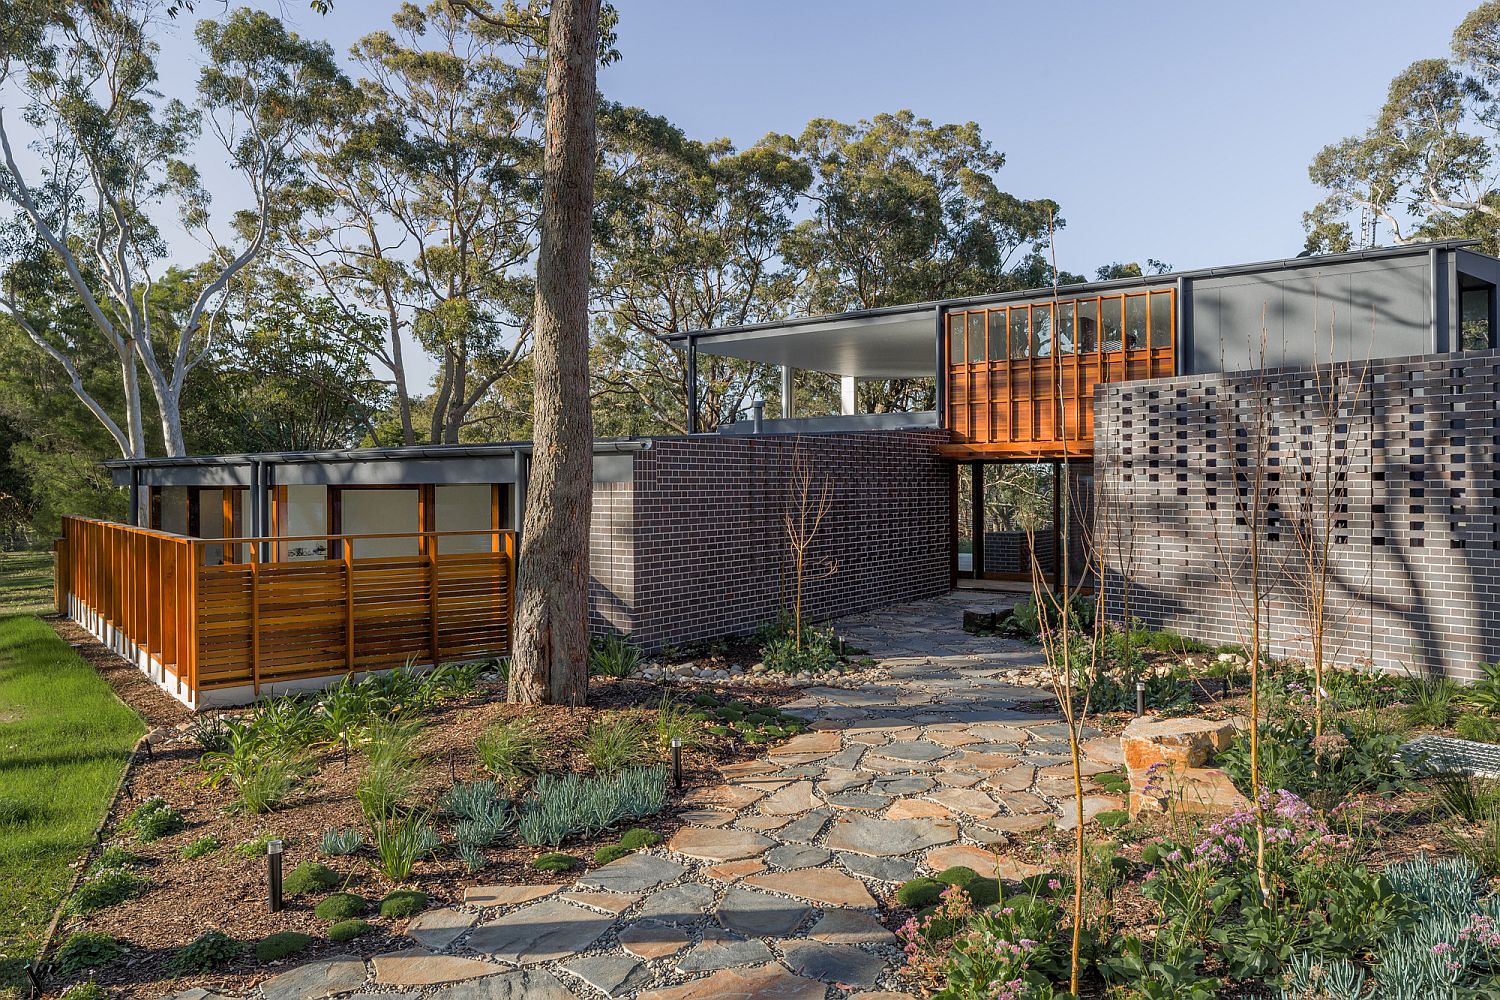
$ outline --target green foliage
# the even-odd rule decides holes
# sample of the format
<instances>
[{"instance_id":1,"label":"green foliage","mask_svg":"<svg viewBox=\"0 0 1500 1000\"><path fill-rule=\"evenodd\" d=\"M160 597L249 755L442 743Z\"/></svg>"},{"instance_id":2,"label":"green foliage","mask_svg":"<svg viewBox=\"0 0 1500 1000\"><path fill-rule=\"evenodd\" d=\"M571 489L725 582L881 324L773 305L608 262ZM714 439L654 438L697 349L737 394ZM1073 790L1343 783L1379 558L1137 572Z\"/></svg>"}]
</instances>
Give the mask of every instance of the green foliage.
<instances>
[{"instance_id":1,"label":"green foliage","mask_svg":"<svg viewBox=\"0 0 1500 1000\"><path fill-rule=\"evenodd\" d=\"M326 935L330 941L338 943L347 942L368 934L373 928L371 924L363 919L347 919L331 925L327 930Z\"/></svg>"},{"instance_id":2,"label":"green foliage","mask_svg":"<svg viewBox=\"0 0 1500 1000\"><path fill-rule=\"evenodd\" d=\"M326 921L336 922L363 915L367 912L369 904L365 898L354 893L340 892L326 897L314 907L314 916Z\"/></svg>"},{"instance_id":3,"label":"green foliage","mask_svg":"<svg viewBox=\"0 0 1500 1000\"><path fill-rule=\"evenodd\" d=\"M471 875L482 871L488 864L488 858L482 849L476 845L460 841L457 845L456 850L460 860L464 863L466 871Z\"/></svg>"},{"instance_id":4,"label":"green foliage","mask_svg":"<svg viewBox=\"0 0 1500 1000\"><path fill-rule=\"evenodd\" d=\"M109 995L105 988L93 981L71 984L61 994L62 1000L109 1000Z\"/></svg>"},{"instance_id":5,"label":"green foliage","mask_svg":"<svg viewBox=\"0 0 1500 1000\"><path fill-rule=\"evenodd\" d=\"M319 843L319 852L326 856L347 856L358 852L364 845L366 839L364 833L356 829L329 829L321 835Z\"/></svg>"},{"instance_id":6,"label":"green foliage","mask_svg":"<svg viewBox=\"0 0 1500 1000\"><path fill-rule=\"evenodd\" d=\"M625 846L621 843L602 846L595 850L593 858L596 864L601 865L607 864L634 853L633 849Z\"/></svg>"},{"instance_id":7,"label":"green foliage","mask_svg":"<svg viewBox=\"0 0 1500 1000\"><path fill-rule=\"evenodd\" d=\"M461 848L476 849L490 845L499 839L515 820L508 802L500 797L501 788L496 782L488 780L470 783L457 783L440 799L439 808L446 814L459 819L454 825L454 835Z\"/></svg>"},{"instance_id":8,"label":"green foliage","mask_svg":"<svg viewBox=\"0 0 1500 1000\"><path fill-rule=\"evenodd\" d=\"M1459 685L1445 676L1410 675L1404 680L1402 696L1404 702L1403 715L1412 726L1431 728L1444 728L1451 722L1455 709L1455 703L1460 693Z\"/></svg>"},{"instance_id":9,"label":"green foliage","mask_svg":"<svg viewBox=\"0 0 1500 1000\"><path fill-rule=\"evenodd\" d=\"M897 890L896 898L901 905L911 908L921 908L935 905L949 885L934 878L920 877L903 883Z\"/></svg>"},{"instance_id":10,"label":"green foliage","mask_svg":"<svg viewBox=\"0 0 1500 1000\"><path fill-rule=\"evenodd\" d=\"M52 964L60 975L69 977L78 976L90 970L102 969L112 964L125 954L125 948L110 935L102 933L81 931L71 934L53 956Z\"/></svg>"},{"instance_id":11,"label":"green foliage","mask_svg":"<svg viewBox=\"0 0 1500 1000\"><path fill-rule=\"evenodd\" d=\"M139 842L148 843L181 831L187 825L181 812L171 807L161 798L154 797L143 802L132 811L122 823L122 828L133 833Z\"/></svg>"},{"instance_id":12,"label":"green foliage","mask_svg":"<svg viewBox=\"0 0 1500 1000\"><path fill-rule=\"evenodd\" d=\"M654 733L648 721L637 715L622 713L608 713L591 721L582 740L581 749L595 771L601 774L611 774L627 768L647 765L656 758Z\"/></svg>"},{"instance_id":13,"label":"green foliage","mask_svg":"<svg viewBox=\"0 0 1500 1000\"><path fill-rule=\"evenodd\" d=\"M306 766L301 743L312 724L312 714L288 698L262 703L248 719L221 717L225 749L205 752L199 760L207 775L206 783L213 788L227 782L235 789L241 808L252 814L268 813L287 799Z\"/></svg>"},{"instance_id":14,"label":"green foliage","mask_svg":"<svg viewBox=\"0 0 1500 1000\"><path fill-rule=\"evenodd\" d=\"M237 856L247 859L255 859L264 857L267 853L268 846L272 840L282 839L275 832L265 831L235 845L232 850Z\"/></svg>"},{"instance_id":15,"label":"green foliage","mask_svg":"<svg viewBox=\"0 0 1500 1000\"><path fill-rule=\"evenodd\" d=\"M1477 742L1500 743L1500 722L1488 715L1475 712L1464 712L1459 717L1455 725L1455 732L1459 737Z\"/></svg>"},{"instance_id":16,"label":"green foliage","mask_svg":"<svg viewBox=\"0 0 1500 1000\"><path fill-rule=\"evenodd\" d=\"M66 906L67 913L84 914L107 908L141 896L151 887L151 881L145 877L123 868L113 867L101 867L94 865L80 880Z\"/></svg>"},{"instance_id":17,"label":"green foliage","mask_svg":"<svg viewBox=\"0 0 1500 1000\"><path fill-rule=\"evenodd\" d=\"M1395 890L1415 904L1415 918L1389 932L1379 952L1375 966L1376 980L1381 984L1381 1000L1413 1000L1486 994L1468 991L1477 985L1476 976L1491 972L1493 935L1500 913L1500 902L1493 896L1480 900L1480 869L1470 861L1462 858L1431 859L1421 854L1410 861L1391 866L1385 874Z\"/></svg>"},{"instance_id":18,"label":"green foliage","mask_svg":"<svg viewBox=\"0 0 1500 1000\"><path fill-rule=\"evenodd\" d=\"M372 843L378 870L394 881L403 881L411 876L417 862L429 856L440 845L440 839L426 814L395 815L372 827Z\"/></svg>"},{"instance_id":19,"label":"green foliage","mask_svg":"<svg viewBox=\"0 0 1500 1000\"><path fill-rule=\"evenodd\" d=\"M578 865L578 858L559 852L546 852L533 859L530 865L534 870L547 873L557 873L570 870Z\"/></svg>"},{"instance_id":20,"label":"green foliage","mask_svg":"<svg viewBox=\"0 0 1500 1000\"><path fill-rule=\"evenodd\" d=\"M661 835L647 828L632 828L621 836L619 843L629 850L638 850L658 844L662 841Z\"/></svg>"},{"instance_id":21,"label":"green foliage","mask_svg":"<svg viewBox=\"0 0 1500 1000\"><path fill-rule=\"evenodd\" d=\"M516 833L524 843L534 846L555 846L571 836L596 834L626 819L640 818L660 811L666 800L666 767L624 769L611 775L587 776L572 773L560 776L546 775L538 779L522 806Z\"/></svg>"},{"instance_id":22,"label":"green foliage","mask_svg":"<svg viewBox=\"0 0 1500 1000\"><path fill-rule=\"evenodd\" d=\"M531 720L517 719L493 723L482 733L476 744L476 752L483 767L511 787L515 787L541 772L544 766L545 737Z\"/></svg>"},{"instance_id":23,"label":"green foliage","mask_svg":"<svg viewBox=\"0 0 1500 1000\"><path fill-rule=\"evenodd\" d=\"M365 822L375 829L387 824L399 815L406 802L413 797L420 772L411 765L411 759L404 747L386 743L372 746L368 762L356 785L354 794Z\"/></svg>"},{"instance_id":24,"label":"green foliage","mask_svg":"<svg viewBox=\"0 0 1500 1000\"><path fill-rule=\"evenodd\" d=\"M335 872L320 863L304 860L283 876L283 891L288 896L298 896L325 892L338 884L339 878Z\"/></svg>"},{"instance_id":25,"label":"green foliage","mask_svg":"<svg viewBox=\"0 0 1500 1000\"><path fill-rule=\"evenodd\" d=\"M220 842L214 835L205 835L184 846L179 853L184 860L195 860L206 856L218 850L221 846Z\"/></svg>"},{"instance_id":26,"label":"green foliage","mask_svg":"<svg viewBox=\"0 0 1500 1000\"><path fill-rule=\"evenodd\" d=\"M1388 729L1385 714L1372 711L1342 714L1325 720L1323 738L1314 740L1312 720L1297 712L1278 713L1260 725L1260 774L1263 789L1285 789L1323 809L1331 808L1347 796L1359 792L1391 792L1411 787L1416 776L1411 764L1397 754L1404 741L1400 733ZM1231 745L1215 757L1240 791L1249 794L1249 740L1247 731L1238 731Z\"/></svg>"},{"instance_id":27,"label":"green foliage","mask_svg":"<svg viewBox=\"0 0 1500 1000\"><path fill-rule=\"evenodd\" d=\"M1432 783L1439 801L1451 815L1469 822L1478 822L1486 819L1500 810L1500 781L1493 779L1461 773L1450 773L1435 776Z\"/></svg>"},{"instance_id":28,"label":"green foliage","mask_svg":"<svg viewBox=\"0 0 1500 1000\"><path fill-rule=\"evenodd\" d=\"M429 904L428 896L423 892L412 890L395 890L381 900L379 910L381 916L391 918L410 918L425 910Z\"/></svg>"},{"instance_id":29,"label":"green foliage","mask_svg":"<svg viewBox=\"0 0 1500 1000\"><path fill-rule=\"evenodd\" d=\"M292 931L284 931L270 934L255 945L254 952L257 959L264 963L275 962L301 953L311 945L313 939L308 934Z\"/></svg>"},{"instance_id":30,"label":"green foliage","mask_svg":"<svg viewBox=\"0 0 1500 1000\"><path fill-rule=\"evenodd\" d=\"M656 743L659 751L669 752L673 738L680 740L680 745L685 749L692 749L698 745L701 728L701 720L693 717L693 710L686 705L673 701L669 695L664 695L658 709L656 717Z\"/></svg>"},{"instance_id":31,"label":"green foliage","mask_svg":"<svg viewBox=\"0 0 1500 1000\"><path fill-rule=\"evenodd\" d=\"M1121 827L1129 822L1129 813L1125 810L1107 810L1096 814L1094 818L1099 825L1107 829L1113 829Z\"/></svg>"},{"instance_id":32,"label":"green foliage","mask_svg":"<svg viewBox=\"0 0 1500 1000\"><path fill-rule=\"evenodd\" d=\"M1044 620L1054 627L1063 622L1063 607L1059 598L1049 594L1044 597L1045 604L1038 605L1034 596L1024 598L1014 606L1010 620L1014 628L1021 634L1032 638L1040 636ZM1093 627L1095 608L1093 602L1076 594L1068 603L1066 626L1071 632L1088 633Z\"/></svg>"},{"instance_id":33,"label":"green foliage","mask_svg":"<svg viewBox=\"0 0 1500 1000\"><path fill-rule=\"evenodd\" d=\"M589 671L591 676L601 676L621 679L630 677L639 669L642 657L639 648L619 637L612 635L591 640L589 658Z\"/></svg>"},{"instance_id":34,"label":"green foliage","mask_svg":"<svg viewBox=\"0 0 1500 1000\"><path fill-rule=\"evenodd\" d=\"M833 646L833 635L831 631L817 629L804 625L800 639L792 628L766 642L760 650L762 663L768 671L785 674L816 673L837 669L840 659Z\"/></svg>"},{"instance_id":35,"label":"green foliage","mask_svg":"<svg viewBox=\"0 0 1500 1000\"><path fill-rule=\"evenodd\" d=\"M167 963L170 969L179 974L209 973L239 960L245 950L242 944L220 931L212 929L204 932L187 945L175 951Z\"/></svg>"},{"instance_id":36,"label":"green foliage","mask_svg":"<svg viewBox=\"0 0 1500 1000\"><path fill-rule=\"evenodd\" d=\"M1470 826L1447 831L1449 845L1462 856L1475 864L1488 874L1500 877L1500 804L1494 800L1495 791L1492 785L1480 794Z\"/></svg>"}]
</instances>

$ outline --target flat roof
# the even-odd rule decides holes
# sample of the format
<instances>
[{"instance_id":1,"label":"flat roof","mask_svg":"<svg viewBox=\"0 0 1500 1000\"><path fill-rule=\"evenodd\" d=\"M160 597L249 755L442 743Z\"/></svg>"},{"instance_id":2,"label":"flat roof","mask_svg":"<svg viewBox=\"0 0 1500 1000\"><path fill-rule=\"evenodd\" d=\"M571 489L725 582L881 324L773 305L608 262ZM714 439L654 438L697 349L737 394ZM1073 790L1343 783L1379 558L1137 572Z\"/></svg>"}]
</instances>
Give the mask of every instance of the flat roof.
<instances>
[{"instance_id":1,"label":"flat roof","mask_svg":"<svg viewBox=\"0 0 1500 1000\"><path fill-rule=\"evenodd\" d=\"M1308 255L1267 261L1124 278L992 293L817 316L793 317L777 321L665 334L663 339L681 349L691 340L700 353L841 375L874 378L932 377L936 369L937 324L943 311L1042 298L1102 294L1137 288L1174 285L1179 281L1332 265L1426 254L1431 251L1471 248L1479 243L1475 240L1455 239L1334 254Z\"/></svg>"}]
</instances>

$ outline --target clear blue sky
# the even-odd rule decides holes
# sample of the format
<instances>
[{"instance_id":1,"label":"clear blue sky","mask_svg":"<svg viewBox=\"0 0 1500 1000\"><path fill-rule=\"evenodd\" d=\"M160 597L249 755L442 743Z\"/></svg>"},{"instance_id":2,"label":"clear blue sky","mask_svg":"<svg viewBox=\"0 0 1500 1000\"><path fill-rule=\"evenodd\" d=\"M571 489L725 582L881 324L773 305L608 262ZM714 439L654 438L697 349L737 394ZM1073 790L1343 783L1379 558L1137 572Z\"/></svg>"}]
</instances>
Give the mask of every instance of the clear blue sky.
<instances>
[{"instance_id":1,"label":"clear blue sky","mask_svg":"<svg viewBox=\"0 0 1500 1000\"><path fill-rule=\"evenodd\" d=\"M1181 269L1295 255L1302 247L1301 213L1318 199L1305 168L1320 146L1365 127L1379 108L1391 77L1417 58L1445 55L1452 30L1478 0L1266 0L1262 2L1043 3L863 0L620 0L619 45L623 58L600 75L608 97L665 115L697 138L727 136L744 147L771 131L795 132L813 116L852 120L906 107L937 122L975 121L1008 159L1001 185L1019 196L1056 198L1068 223L1057 245L1061 267L1082 272L1112 260L1162 259ZM300 0L286 0L284 10L308 33L330 38L339 49L389 16L391 0L339 0L327 19L305 12Z\"/></svg>"}]
</instances>

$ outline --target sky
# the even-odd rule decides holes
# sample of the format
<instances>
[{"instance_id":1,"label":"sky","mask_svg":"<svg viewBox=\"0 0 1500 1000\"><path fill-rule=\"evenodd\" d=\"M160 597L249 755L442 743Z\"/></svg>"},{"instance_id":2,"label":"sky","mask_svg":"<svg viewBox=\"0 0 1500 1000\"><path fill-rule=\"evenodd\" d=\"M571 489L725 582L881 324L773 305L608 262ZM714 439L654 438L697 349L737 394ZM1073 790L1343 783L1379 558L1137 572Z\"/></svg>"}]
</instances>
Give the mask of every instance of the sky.
<instances>
[{"instance_id":1,"label":"sky","mask_svg":"<svg viewBox=\"0 0 1500 1000\"><path fill-rule=\"evenodd\" d=\"M618 0L621 61L600 71L605 96L664 115L695 138L727 137L744 148L771 131L796 133L814 116L851 121L905 108L939 123L975 121L995 148L1007 154L999 185L1020 198L1053 197L1067 223L1056 239L1059 267L1090 274L1103 263L1157 258L1180 270L1293 256L1303 248L1301 214L1319 199L1306 168L1320 147L1369 126L1393 76L1416 59L1446 55L1452 30L1477 0L1288 0L1124 3L847 0ZM304 0L283 0L278 9L305 34L327 38L341 54L359 35L388 23L394 0L338 0L327 17L308 12ZM163 91L190 97L200 64L186 17L163 43ZM210 187L229 179L207 161L201 165ZM237 199L225 190L216 207L231 208ZM219 4L199 0L199 13L215 13Z\"/></svg>"}]
</instances>

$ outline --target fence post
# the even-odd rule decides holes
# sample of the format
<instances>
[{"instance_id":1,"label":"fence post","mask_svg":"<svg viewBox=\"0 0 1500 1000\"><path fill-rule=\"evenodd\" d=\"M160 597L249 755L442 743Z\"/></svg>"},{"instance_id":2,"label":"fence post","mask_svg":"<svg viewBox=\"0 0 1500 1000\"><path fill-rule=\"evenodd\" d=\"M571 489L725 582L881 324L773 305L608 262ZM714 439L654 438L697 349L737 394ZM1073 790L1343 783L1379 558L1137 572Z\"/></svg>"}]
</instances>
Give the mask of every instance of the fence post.
<instances>
[{"instance_id":1,"label":"fence post","mask_svg":"<svg viewBox=\"0 0 1500 1000\"><path fill-rule=\"evenodd\" d=\"M247 546L251 554L250 567L250 608L252 688L254 696L258 698L260 691L260 645L258 584L260 561L260 545Z\"/></svg>"},{"instance_id":2,"label":"fence post","mask_svg":"<svg viewBox=\"0 0 1500 1000\"><path fill-rule=\"evenodd\" d=\"M506 598L506 650L508 655L514 650L514 636L516 601L516 532L507 531L504 538Z\"/></svg>"},{"instance_id":3,"label":"fence post","mask_svg":"<svg viewBox=\"0 0 1500 1000\"><path fill-rule=\"evenodd\" d=\"M432 656L431 663L433 667L438 667L440 660L440 651L438 625L439 602L438 555L438 538L434 535L428 533L425 537L427 543L425 547L429 566L429 636Z\"/></svg>"},{"instance_id":4,"label":"fence post","mask_svg":"<svg viewBox=\"0 0 1500 1000\"><path fill-rule=\"evenodd\" d=\"M346 672L352 674L355 669L354 630L354 587L352 551L353 538L343 539L340 545L344 570L345 596L344 609L345 637L345 654Z\"/></svg>"}]
</instances>

